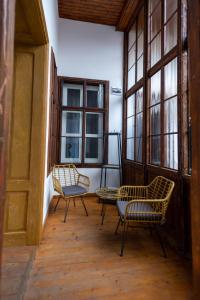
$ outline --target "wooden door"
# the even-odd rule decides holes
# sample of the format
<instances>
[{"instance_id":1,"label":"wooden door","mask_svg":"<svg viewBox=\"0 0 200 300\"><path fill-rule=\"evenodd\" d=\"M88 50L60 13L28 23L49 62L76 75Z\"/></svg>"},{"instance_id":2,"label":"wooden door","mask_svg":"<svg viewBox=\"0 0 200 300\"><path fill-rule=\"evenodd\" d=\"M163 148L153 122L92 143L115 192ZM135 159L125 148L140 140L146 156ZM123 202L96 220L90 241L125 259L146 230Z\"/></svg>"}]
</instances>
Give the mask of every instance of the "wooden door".
<instances>
[{"instance_id":1,"label":"wooden door","mask_svg":"<svg viewBox=\"0 0 200 300\"><path fill-rule=\"evenodd\" d=\"M8 169L7 182L7 198L5 210L4 230L5 242L6 245L30 245L39 243L42 218L42 206L44 182L44 168L45 146L45 123L46 109L44 101L45 83L45 72L44 63L46 55L46 46L38 46L36 47L16 47L15 52L14 79L14 86L12 104L12 118Z\"/></svg>"}]
</instances>

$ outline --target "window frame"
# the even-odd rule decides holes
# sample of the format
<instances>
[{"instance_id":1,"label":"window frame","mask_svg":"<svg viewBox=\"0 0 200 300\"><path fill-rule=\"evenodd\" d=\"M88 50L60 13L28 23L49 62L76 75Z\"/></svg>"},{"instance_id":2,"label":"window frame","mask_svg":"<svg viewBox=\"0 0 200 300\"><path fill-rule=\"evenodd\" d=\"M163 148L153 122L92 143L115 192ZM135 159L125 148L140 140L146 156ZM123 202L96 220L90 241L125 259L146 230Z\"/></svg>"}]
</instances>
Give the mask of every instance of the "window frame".
<instances>
[{"instance_id":1,"label":"window frame","mask_svg":"<svg viewBox=\"0 0 200 300\"><path fill-rule=\"evenodd\" d=\"M188 165L189 165L188 161L187 138L188 130L187 132L188 125L184 125L183 121L188 124L188 116L189 112L188 101L186 93L187 86L186 79L187 73L182 74L182 71L185 67L184 53L183 44L186 38L185 34L186 22L182 16L185 9L183 1L177 0L177 7L165 23L164 18L164 0L160 0L161 4L161 29L155 34L154 38L161 32L161 58L151 67L149 67L149 51L148 49L150 41L148 34L149 19L148 6L148 1L142 1L138 6L125 32L124 51L124 93L123 134L124 148L122 153L123 155L123 160L127 163L134 163L140 165L166 169L176 172L182 172L185 174L189 174ZM149 159L150 143L148 136L149 128L148 103L149 99L149 90L148 83L149 79L159 71L162 73L161 90L163 92L164 82L164 67L175 58L177 58L177 94L178 144L178 169L172 169L164 166L164 156L159 165L150 163ZM143 127L143 159L141 163L134 160L127 159L127 146L126 142L127 128L127 99L136 92L143 86L143 113L144 111L143 120L144 120ZM144 6L144 55L143 78L129 89L128 88L128 47L129 43L128 38L128 34L139 14L142 9ZM165 54L165 44L164 40L165 36L165 25L177 14L177 44ZM161 136L165 135L163 126L164 124L163 116L164 112L163 95L161 95L161 124ZM162 136L161 149L161 154L164 149L164 139ZM180 97L184 93L184 100ZM187 107L187 113L183 110ZM182 150L182 145L184 145L184 149ZM158 2L156 7L158 7Z\"/></svg>"},{"instance_id":2,"label":"window frame","mask_svg":"<svg viewBox=\"0 0 200 300\"><path fill-rule=\"evenodd\" d=\"M61 147L62 125L62 112L67 111L82 112L82 135L81 162L79 163L73 162L77 167L90 168L94 168L101 167L104 162L100 163L92 162L84 162L85 158L85 154L86 142L85 144L86 134L85 126L86 122L86 113L103 113L103 133L108 132L108 128L109 106L109 81L103 80L97 80L82 78L78 78L59 76L59 94L60 116L60 126L58 143L59 153L58 164L63 164L61 161ZM83 86L83 103L82 107L79 107L62 105L63 87L64 83L73 84L78 84ZM100 84L104 85L104 100L103 107L101 108L87 107L86 98L87 100L87 86L96 86ZM108 145L105 145L105 160L107 160L108 152ZM73 163L69 161L64 163Z\"/></svg>"}]
</instances>

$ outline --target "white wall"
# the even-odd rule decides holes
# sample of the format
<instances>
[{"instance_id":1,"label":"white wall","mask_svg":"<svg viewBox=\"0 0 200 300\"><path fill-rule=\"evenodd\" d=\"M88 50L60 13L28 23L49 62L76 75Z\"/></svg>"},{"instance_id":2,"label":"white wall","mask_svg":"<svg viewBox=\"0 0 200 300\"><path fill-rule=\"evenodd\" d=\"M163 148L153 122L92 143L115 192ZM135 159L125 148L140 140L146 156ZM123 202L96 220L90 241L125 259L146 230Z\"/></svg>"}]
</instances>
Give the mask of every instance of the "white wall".
<instances>
[{"instance_id":1,"label":"white wall","mask_svg":"<svg viewBox=\"0 0 200 300\"><path fill-rule=\"evenodd\" d=\"M59 19L58 26L58 56L57 63L59 76L66 76L92 79L109 80L110 83L110 87L117 87L122 88L123 72L123 33L115 31L115 27L94 24L63 19ZM116 131L120 132L122 129L122 96L115 96L110 93L109 100L109 131ZM80 169L79 171L89 176L91 183L90 191L94 192L99 185L100 181L100 169L94 169ZM114 144L112 140L109 145L109 162L117 163L117 140ZM118 171L109 170L108 179L108 185L113 186L119 186L119 175Z\"/></svg>"},{"instance_id":2,"label":"white wall","mask_svg":"<svg viewBox=\"0 0 200 300\"><path fill-rule=\"evenodd\" d=\"M42 0L45 15L49 38L49 46L53 48L58 69L58 75L63 76L79 77L86 78L104 80L109 80L111 87L117 87L122 88L123 64L123 33L115 31L115 27L94 24L69 20L59 19L58 14L57 0ZM115 96L110 94L109 111L109 131L121 131L122 125L122 96ZM44 201L43 210L43 222L44 222L48 211L49 203L53 194L51 175L47 177L47 162L46 160ZM100 179L100 169L80 169L79 171L90 177L91 186L89 191L94 192L99 187ZM119 176L117 171L110 170L108 174L108 185L113 186L119 186ZM117 148L117 144L110 143L109 152L110 162L116 162ZM47 126L46 136L48 140L49 94L48 97ZM48 152L46 146L46 158ZM50 86L50 76L49 78L49 88Z\"/></svg>"},{"instance_id":3,"label":"white wall","mask_svg":"<svg viewBox=\"0 0 200 300\"><path fill-rule=\"evenodd\" d=\"M49 122L49 110L50 104L49 106L50 94L50 78L51 72L50 74L51 52L51 47L52 47L55 55L56 61L57 59L58 45L58 9L57 0L42 0L43 7L46 21L47 31L48 29L49 45L49 73L48 84L47 105L47 117L46 138L46 150L45 148L46 153L45 174L44 198L43 207L43 223L44 223L47 215L50 199L51 201L52 191L52 187L51 176L47 176L47 166L48 144Z\"/></svg>"}]
</instances>

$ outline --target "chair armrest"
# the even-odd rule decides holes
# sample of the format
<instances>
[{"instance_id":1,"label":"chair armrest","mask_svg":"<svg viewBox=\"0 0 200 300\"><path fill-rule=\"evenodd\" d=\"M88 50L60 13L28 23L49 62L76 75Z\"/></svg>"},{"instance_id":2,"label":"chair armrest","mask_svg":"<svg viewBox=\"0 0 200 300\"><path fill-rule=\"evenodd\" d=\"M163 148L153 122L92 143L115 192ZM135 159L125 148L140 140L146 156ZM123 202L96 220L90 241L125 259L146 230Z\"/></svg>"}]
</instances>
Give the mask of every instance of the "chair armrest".
<instances>
[{"instance_id":1,"label":"chair armrest","mask_svg":"<svg viewBox=\"0 0 200 300\"><path fill-rule=\"evenodd\" d=\"M88 176L83 175L79 173L78 180L78 185L82 185L86 188L88 189L86 190L89 190L90 182L90 180Z\"/></svg>"},{"instance_id":2,"label":"chair armrest","mask_svg":"<svg viewBox=\"0 0 200 300\"><path fill-rule=\"evenodd\" d=\"M62 189L62 187L58 179L54 176L52 176L54 190L61 195L64 195Z\"/></svg>"},{"instance_id":3,"label":"chair armrest","mask_svg":"<svg viewBox=\"0 0 200 300\"><path fill-rule=\"evenodd\" d=\"M131 186L125 185L127 186L121 186L119 190L119 193L124 195L121 200L125 201L129 201L133 199L146 199L147 197L147 187L145 186Z\"/></svg>"}]
</instances>

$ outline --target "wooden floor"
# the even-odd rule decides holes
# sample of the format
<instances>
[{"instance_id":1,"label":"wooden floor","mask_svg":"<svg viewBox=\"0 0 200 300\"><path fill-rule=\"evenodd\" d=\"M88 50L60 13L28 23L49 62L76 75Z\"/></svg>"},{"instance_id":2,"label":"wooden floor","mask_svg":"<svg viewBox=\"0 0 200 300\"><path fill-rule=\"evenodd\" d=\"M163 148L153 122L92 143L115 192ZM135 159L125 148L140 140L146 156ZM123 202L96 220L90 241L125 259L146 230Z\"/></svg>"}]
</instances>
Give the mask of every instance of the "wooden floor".
<instances>
[{"instance_id":1,"label":"wooden floor","mask_svg":"<svg viewBox=\"0 0 200 300\"><path fill-rule=\"evenodd\" d=\"M63 222L63 203L60 204L56 213L51 213L47 220L43 239L40 246L37 250L28 281L26 285L26 292L23 300L41 300L45 299L68 300L131 300L172 299L179 300L189 299L191 288L191 277L189 264L178 257L168 248L168 259L163 258L159 244L155 236L151 237L148 231L141 229L130 229L128 239L125 250L124 257L119 257L120 243L120 229L118 236L114 235L114 232L118 218L115 207L109 206L107 210L104 225L101 227L100 209L101 207L95 198L89 198L85 200L89 213L89 217L85 216L84 209L78 200L75 208L71 202L67 220L65 224Z\"/></svg>"}]
</instances>

